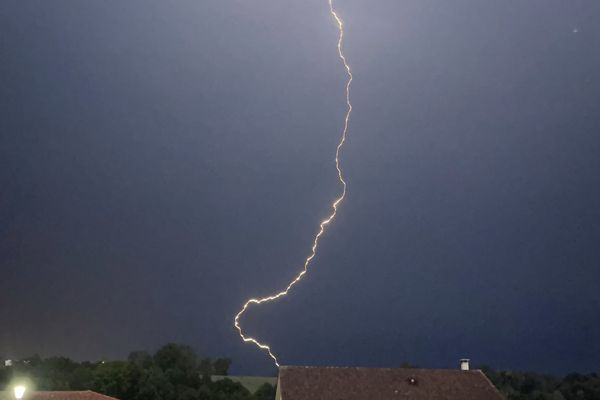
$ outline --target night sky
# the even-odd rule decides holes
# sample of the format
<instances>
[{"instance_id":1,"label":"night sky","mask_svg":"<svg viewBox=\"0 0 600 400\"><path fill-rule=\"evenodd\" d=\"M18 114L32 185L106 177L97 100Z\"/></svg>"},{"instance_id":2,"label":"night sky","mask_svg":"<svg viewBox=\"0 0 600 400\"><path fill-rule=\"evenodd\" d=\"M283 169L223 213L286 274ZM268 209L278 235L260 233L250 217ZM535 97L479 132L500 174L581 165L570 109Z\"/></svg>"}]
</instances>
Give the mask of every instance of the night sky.
<instances>
[{"instance_id":1,"label":"night sky","mask_svg":"<svg viewBox=\"0 0 600 400\"><path fill-rule=\"evenodd\" d=\"M170 340L192 345L203 355L232 357L232 373L259 374L276 373L270 359L255 347L243 344L232 326L233 317L248 297L268 294L285 286L301 267L319 223L340 189L332 160L344 117L344 72L336 53L337 30L325 0L36 1L2 0L0 12L0 356L63 355L78 359L123 358L132 350L153 350ZM350 192L306 279L283 301L252 309L242 320L246 331L270 343L283 364L394 367L406 361L425 367L458 367L458 358L470 357L475 365L556 373L599 370L600 358L600 2L593 0L336 0L336 6L346 25L346 54L354 71L353 101L355 109L342 159Z\"/></svg>"}]
</instances>

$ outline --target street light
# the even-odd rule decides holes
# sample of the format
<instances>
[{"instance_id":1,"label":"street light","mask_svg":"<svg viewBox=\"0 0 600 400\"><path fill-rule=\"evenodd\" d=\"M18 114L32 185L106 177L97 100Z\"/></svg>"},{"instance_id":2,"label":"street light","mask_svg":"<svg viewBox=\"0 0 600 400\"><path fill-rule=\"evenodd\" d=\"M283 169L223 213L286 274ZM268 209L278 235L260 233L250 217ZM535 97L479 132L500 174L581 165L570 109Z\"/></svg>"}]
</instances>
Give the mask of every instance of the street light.
<instances>
[{"instance_id":1,"label":"street light","mask_svg":"<svg viewBox=\"0 0 600 400\"><path fill-rule=\"evenodd\" d=\"M22 385L19 385L14 387L14 395L15 399L20 400L22 399L26 390L26 387Z\"/></svg>"}]
</instances>

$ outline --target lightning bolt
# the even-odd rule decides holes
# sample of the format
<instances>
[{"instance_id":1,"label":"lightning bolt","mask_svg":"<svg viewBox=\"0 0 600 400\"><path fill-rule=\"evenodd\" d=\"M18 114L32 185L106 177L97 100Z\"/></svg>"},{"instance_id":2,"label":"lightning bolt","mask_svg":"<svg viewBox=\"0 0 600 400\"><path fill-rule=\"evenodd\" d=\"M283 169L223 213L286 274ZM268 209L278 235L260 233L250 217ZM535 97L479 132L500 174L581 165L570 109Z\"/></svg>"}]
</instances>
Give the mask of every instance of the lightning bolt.
<instances>
[{"instance_id":1,"label":"lightning bolt","mask_svg":"<svg viewBox=\"0 0 600 400\"><path fill-rule=\"evenodd\" d=\"M279 367L279 363L270 346L260 342L255 338L245 335L240 325L240 318L248 309L250 305L259 305L263 303L271 302L287 295L294 286L303 279L306 274L311 263L316 256L318 248L319 242L326 229L334 220L337 215L338 208L345 198L347 193L347 184L344 178L340 163L340 154L347 138L350 117L353 109L350 96L350 91L353 80L353 76L349 65L343 51L344 35L344 27L343 22L337 13L333 4L333 0L328 0L329 10L338 28L339 32L337 47L338 55L346 71L347 79L345 90L347 110L345 115L344 124L340 140L336 148L335 157L335 164L339 181L342 187L341 194L331 204L332 211L330 215L320 222L318 231L314 237L310 254L305 260L302 270L287 286L284 290L270 296L262 298L253 298L248 300L243 306L234 319L234 325L243 341L247 343L252 343L262 350L266 351L273 360L276 366Z\"/></svg>"}]
</instances>

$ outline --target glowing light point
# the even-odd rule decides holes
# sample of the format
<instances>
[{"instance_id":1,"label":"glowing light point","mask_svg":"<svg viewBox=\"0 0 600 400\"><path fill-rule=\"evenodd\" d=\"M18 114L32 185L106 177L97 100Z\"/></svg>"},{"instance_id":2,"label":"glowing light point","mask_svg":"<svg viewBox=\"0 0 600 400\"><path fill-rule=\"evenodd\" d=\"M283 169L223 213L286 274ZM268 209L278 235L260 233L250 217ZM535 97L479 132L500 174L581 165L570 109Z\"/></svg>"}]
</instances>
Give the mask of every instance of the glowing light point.
<instances>
[{"instance_id":1,"label":"glowing light point","mask_svg":"<svg viewBox=\"0 0 600 400\"><path fill-rule=\"evenodd\" d=\"M26 387L22 385L18 385L14 387L14 395L15 399L19 400L22 399L25 393L26 389Z\"/></svg>"}]
</instances>

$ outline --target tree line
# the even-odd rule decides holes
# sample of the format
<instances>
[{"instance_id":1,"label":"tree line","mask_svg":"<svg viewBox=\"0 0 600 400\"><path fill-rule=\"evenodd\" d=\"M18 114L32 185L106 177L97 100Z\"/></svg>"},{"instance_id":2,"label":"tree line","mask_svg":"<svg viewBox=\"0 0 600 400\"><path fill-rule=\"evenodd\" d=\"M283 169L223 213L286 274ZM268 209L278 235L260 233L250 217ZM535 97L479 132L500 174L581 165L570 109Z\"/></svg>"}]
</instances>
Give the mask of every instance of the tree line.
<instances>
[{"instance_id":1,"label":"tree line","mask_svg":"<svg viewBox=\"0 0 600 400\"><path fill-rule=\"evenodd\" d=\"M600 400L600 374L596 373L583 374L577 373L572 373L560 378L554 376L528 372L496 371L488 367L481 367L484 373L505 396L509 400Z\"/></svg>"},{"instance_id":2,"label":"tree line","mask_svg":"<svg viewBox=\"0 0 600 400\"><path fill-rule=\"evenodd\" d=\"M77 362L65 357L42 358L36 355L16 362L11 366L0 367L0 387L7 387L13 382L23 380L31 382L35 390L90 390L123 400L273 400L275 396L275 388L267 383L252 394L240 384L227 379L211 381L211 375L227 375L232 360L224 358L211 359L198 357L191 347L179 344L167 344L153 354L145 352L132 352L125 361Z\"/></svg>"},{"instance_id":3,"label":"tree line","mask_svg":"<svg viewBox=\"0 0 600 400\"><path fill-rule=\"evenodd\" d=\"M65 357L42 358L35 356L16 362L11 366L0 366L0 387L7 387L16 380L26 379L33 383L35 390L91 390L123 400L274 400L276 387L265 384L252 394L241 384L228 379L213 381L211 375L227 376L232 360L225 358L200 358L189 346L178 344L167 344L153 354L145 352L132 352L125 361L77 362ZM483 371L508 400L600 400L600 373L580 374L575 373L560 377L527 372L498 371L488 367L480 367ZM409 363L401 367L412 367Z\"/></svg>"}]
</instances>

